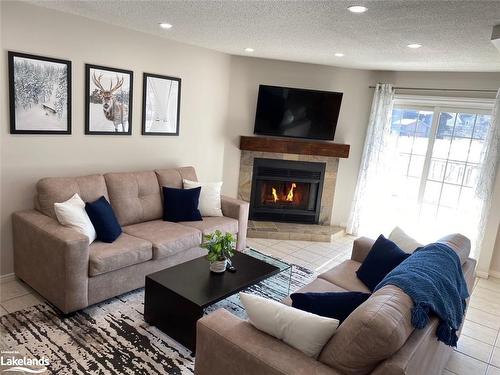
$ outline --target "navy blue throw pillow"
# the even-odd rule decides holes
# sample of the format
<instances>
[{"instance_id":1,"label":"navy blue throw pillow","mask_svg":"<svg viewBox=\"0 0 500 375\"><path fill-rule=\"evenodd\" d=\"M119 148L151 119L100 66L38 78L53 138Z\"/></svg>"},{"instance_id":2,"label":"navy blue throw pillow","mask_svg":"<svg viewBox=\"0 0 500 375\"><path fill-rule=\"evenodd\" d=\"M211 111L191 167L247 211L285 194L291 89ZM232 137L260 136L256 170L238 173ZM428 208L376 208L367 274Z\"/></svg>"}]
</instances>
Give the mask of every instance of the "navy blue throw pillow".
<instances>
[{"instance_id":1,"label":"navy blue throw pillow","mask_svg":"<svg viewBox=\"0 0 500 375\"><path fill-rule=\"evenodd\" d=\"M103 196L96 201L91 203L87 202L85 205L85 209L96 231L97 240L108 243L112 243L119 237L122 232L121 226L118 222L111 206L104 196Z\"/></svg>"},{"instance_id":2,"label":"navy blue throw pillow","mask_svg":"<svg viewBox=\"0 0 500 375\"><path fill-rule=\"evenodd\" d=\"M164 209L163 220L166 221L176 222L185 221L201 221L202 219L199 209L198 210L200 191L201 193L201 187L190 189L179 189L166 187L162 187L164 200Z\"/></svg>"},{"instance_id":3,"label":"navy blue throw pillow","mask_svg":"<svg viewBox=\"0 0 500 375\"><path fill-rule=\"evenodd\" d=\"M407 258L411 255L402 250L393 242L380 235L375 242L367 256L356 273L358 278L372 291L384 279L386 275Z\"/></svg>"},{"instance_id":4,"label":"navy blue throw pillow","mask_svg":"<svg viewBox=\"0 0 500 375\"><path fill-rule=\"evenodd\" d=\"M292 307L318 315L339 320L341 324L355 309L369 298L371 294L369 293L357 292L308 292L306 293L295 293L291 294L292 303Z\"/></svg>"}]
</instances>

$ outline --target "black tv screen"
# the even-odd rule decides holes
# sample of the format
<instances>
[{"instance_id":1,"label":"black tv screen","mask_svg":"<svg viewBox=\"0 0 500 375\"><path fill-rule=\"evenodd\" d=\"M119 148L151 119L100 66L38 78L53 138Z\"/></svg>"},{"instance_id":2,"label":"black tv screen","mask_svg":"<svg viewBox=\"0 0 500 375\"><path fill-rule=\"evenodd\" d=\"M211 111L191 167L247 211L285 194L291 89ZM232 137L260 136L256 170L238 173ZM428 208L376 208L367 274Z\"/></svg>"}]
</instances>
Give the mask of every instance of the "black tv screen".
<instances>
[{"instance_id":1,"label":"black tv screen","mask_svg":"<svg viewBox=\"0 0 500 375\"><path fill-rule=\"evenodd\" d=\"M343 93L283 87L260 85L259 90L254 131L255 134L302 138L326 140L333 140L339 115L342 97Z\"/></svg>"}]
</instances>

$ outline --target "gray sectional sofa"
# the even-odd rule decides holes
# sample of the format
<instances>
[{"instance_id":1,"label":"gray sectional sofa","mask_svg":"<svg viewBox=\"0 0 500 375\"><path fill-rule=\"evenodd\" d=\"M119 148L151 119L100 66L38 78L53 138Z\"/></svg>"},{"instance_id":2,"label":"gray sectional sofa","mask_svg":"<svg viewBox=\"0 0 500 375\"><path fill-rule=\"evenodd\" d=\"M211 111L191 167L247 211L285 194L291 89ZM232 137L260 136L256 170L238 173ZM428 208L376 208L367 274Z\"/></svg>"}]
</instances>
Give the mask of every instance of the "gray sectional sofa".
<instances>
[{"instance_id":1,"label":"gray sectional sofa","mask_svg":"<svg viewBox=\"0 0 500 375\"><path fill-rule=\"evenodd\" d=\"M202 236L217 229L237 234L237 250L245 249L248 218L248 203L222 196L223 217L204 217L202 221L174 223L161 220L163 212L161 186L181 188L183 179L198 180L193 167L171 169L63 178L44 178L38 182L35 209L13 213L14 266L16 276L24 281L64 313L70 313L107 299L144 286L145 275L204 255L206 251L200 248ZM66 201L76 193L85 201L93 201L103 196L109 201L123 230L122 235L113 243L94 242L89 246L87 237L74 230L59 224L54 211L54 203Z\"/></svg>"},{"instance_id":2,"label":"gray sectional sofa","mask_svg":"<svg viewBox=\"0 0 500 375\"><path fill-rule=\"evenodd\" d=\"M400 289L389 284L374 293L343 322L325 346L317 359L309 357L281 341L255 328L248 322L237 317L224 309L220 309L200 319L197 324L197 340L195 370L196 375L224 374L229 375L279 375L286 374L309 375L441 375L453 349L438 341L436 335L438 317L433 317L424 329L414 329L411 322L412 299ZM301 289L302 292L370 291L357 277L356 272L375 242L367 238L358 238L354 243L351 258L325 272ZM461 260L463 273L471 294L473 287L476 261L468 257L470 250L470 241L462 235L456 234L439 239L457 252ZM292 299L286 298L283 302L290 305Z\"/></svg>"}]
</instances>

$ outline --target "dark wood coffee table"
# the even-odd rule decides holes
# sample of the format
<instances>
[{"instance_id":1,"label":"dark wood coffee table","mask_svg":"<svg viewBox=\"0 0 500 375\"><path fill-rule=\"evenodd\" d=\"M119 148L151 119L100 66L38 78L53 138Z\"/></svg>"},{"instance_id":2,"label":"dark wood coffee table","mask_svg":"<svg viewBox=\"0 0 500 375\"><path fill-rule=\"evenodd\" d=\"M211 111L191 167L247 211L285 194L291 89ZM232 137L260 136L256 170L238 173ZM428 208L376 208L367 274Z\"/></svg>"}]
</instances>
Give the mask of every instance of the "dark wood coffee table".
<instances>
[{"instance_id":1,"label":"dark wood coffee table","mask_svg":"<svg viewBox=\"0 0 500 375\"><path fill-rule=\"evenodd\" d=\"M266 262L266 257L252 256L237 252L232 259L233 264L238 271L234 273L226 272L222 274L215 274L209 271L209 264L205 257L198 258L146 276L145 289L144 320L148 323L155 326L183 345L194 353L196 342L196 323L203 315L205 308L246 288L282 271L290 266L273 258L267 257L277 262Z\"/></svg>"}]
</instances>

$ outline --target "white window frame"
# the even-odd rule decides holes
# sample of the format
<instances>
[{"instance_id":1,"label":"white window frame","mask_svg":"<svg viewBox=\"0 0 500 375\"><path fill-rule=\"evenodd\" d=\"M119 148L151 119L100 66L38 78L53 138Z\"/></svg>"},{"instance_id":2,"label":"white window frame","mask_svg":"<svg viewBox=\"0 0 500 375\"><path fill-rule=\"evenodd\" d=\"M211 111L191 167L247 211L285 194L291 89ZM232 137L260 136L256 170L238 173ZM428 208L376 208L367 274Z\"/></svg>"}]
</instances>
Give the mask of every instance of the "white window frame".
<instances>
[{"instance_id":1,"label":"white window frame","mask_svg":"<svg viewBox=\"0 0 500 375\"><path fill-rule=\"evenodd\" d=\"M417 201L420 207L422 206L426 183L427 183L432 154L439 123L440 112L450 112L463 113L472 112L476 114L491 114L496 100L485 98L442 97L436 96L398 95L395 95L393 102L393 108L398 109L408 109L429 111L433 111L433 116L429 139L420 183ZM448 157L446 160L448 164Z\"/></svg>"}]
</instances>

